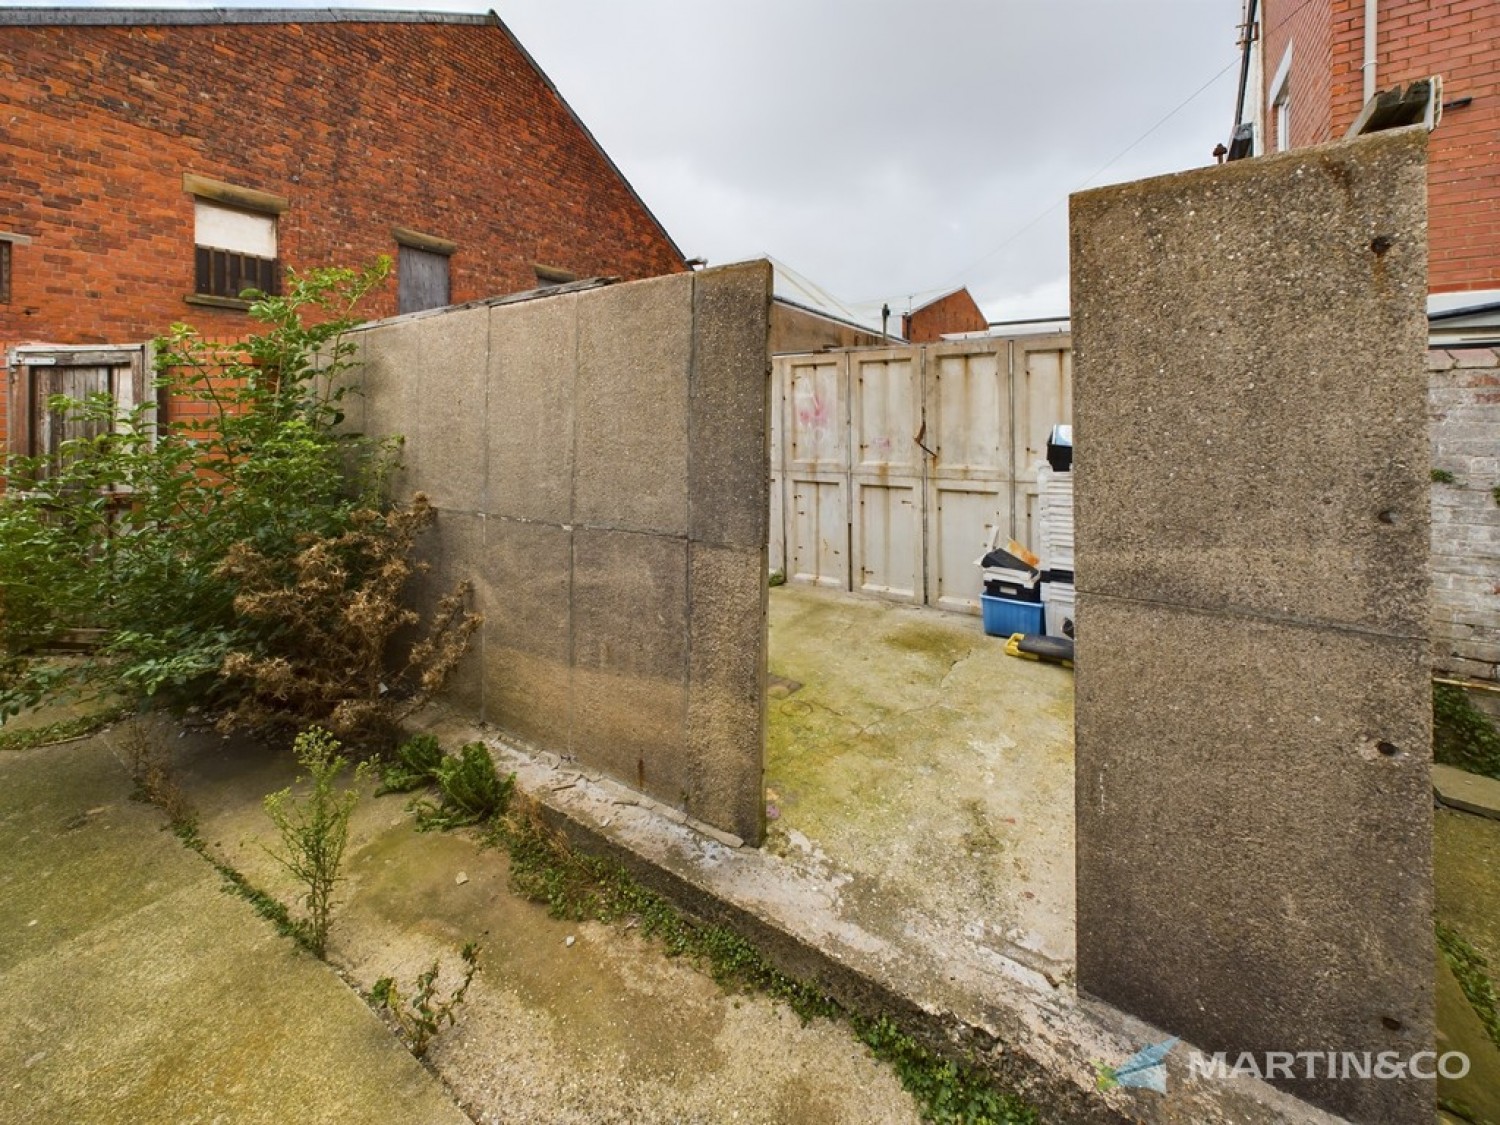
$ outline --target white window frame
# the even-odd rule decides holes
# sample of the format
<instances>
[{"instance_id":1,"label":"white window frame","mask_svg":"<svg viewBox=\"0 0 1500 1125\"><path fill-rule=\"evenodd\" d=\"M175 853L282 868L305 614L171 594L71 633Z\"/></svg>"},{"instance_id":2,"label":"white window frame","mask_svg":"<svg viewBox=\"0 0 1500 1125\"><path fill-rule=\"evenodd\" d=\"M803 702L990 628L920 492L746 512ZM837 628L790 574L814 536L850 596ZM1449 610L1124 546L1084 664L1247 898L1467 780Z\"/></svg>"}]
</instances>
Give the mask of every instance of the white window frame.
<instances>
[{"instance_id":1,"label":"white window frame","mask_svg":"<svg viewBox=\"0 0 1500 1125\"><path fill-rule=\"evenodd\" d=\"M1289 42L1269 87L1268 108L1274 118L1276 151L1288 151L1291 147L1291 102L1290 75L1294 44Z\"/></svg>"}]
</instances>

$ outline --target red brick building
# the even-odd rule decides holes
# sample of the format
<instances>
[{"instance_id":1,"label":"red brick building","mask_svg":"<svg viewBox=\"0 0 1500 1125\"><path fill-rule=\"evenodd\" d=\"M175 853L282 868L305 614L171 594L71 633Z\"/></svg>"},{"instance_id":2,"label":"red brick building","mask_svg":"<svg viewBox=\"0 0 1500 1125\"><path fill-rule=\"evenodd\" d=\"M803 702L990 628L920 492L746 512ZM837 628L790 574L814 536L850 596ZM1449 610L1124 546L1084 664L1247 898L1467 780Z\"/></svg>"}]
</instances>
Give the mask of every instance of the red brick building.
<instances>
[{"instance_id":1,"label":"red brick building","mask_svg":"<svg viewBox=\"0 0 1500 1125\"><path fill-rule=\"evenodd\" d=\"M8 9L0 18L0 350L26 344L117 345L145 341L183 320L214 336L235 336L250 328L238 291L275 283L285 266L356 265L385 253L397 260L397 278L369 309L374 316L463 301L586 276L646 277L686 269L682 253L519 43L494 15L294 10L137 11L96 9ZM28 375L0 396L0 408L35 409Z\"/></svg>"},{"instance_id":2,"label":"red brick building","mask_svg":"<svg viewBox=\"0 0 1500 1125\"><path fill-rule=\"evenodd\" d=\"M1500 50L1500 1L1480 0L1247 0L1245 11L1253 35L1243 117L1255 125L1255 153L1326 142L1343 136L1374 94L1436 75L1441 77L1441 121L1431 136L1429 182L1430 250L1429 283L1432 292L1500 289Z\"/></svg>"},{"instance_id":3,"label":"red brick building","mask_svg":"<svg viewBox=\"0 0 1500 1125\"><path fill-rule=\"evenodd\" d=\"M938 342L944 334L982 332L988 328L987 318L966 288L960 288L930 301L902 316L902 335L911 343Z\"/></svg>"}]
</instances>

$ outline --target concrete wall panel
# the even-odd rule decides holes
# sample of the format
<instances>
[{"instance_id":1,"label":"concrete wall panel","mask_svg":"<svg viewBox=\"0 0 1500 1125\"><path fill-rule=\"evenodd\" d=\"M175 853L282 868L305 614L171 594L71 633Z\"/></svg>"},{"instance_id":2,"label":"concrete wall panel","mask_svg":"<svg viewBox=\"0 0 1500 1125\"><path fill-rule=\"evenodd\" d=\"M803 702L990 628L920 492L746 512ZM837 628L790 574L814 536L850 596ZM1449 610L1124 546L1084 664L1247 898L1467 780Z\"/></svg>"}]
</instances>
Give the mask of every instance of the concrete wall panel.
<instances>
[{"instance_id":1,"label":"concrete wall panel","mask_svg":"<svg viewBox=\"0 0 1500 1125\"><path fill-rule=\"evenodd\" d=\"M487 409L488 455L487 511L496 515L564 524L571 521L575 407L575 372L578 296L564 295L548 300L527 302L490 311L490 392Z\"/></svg>"},{"instance_id":2,"label":"concrete wall panel","mask_svg":"<svg viewBox=\"0 0 1500 1125\"><path fill-rule=\"evenodd\" d=\"M694 355L689 420L692 441L689 471L691 482L691 538L754 550L767 541L769 460L768 377L756 388L740 375L758 364L769 369L767 325L743 312L769 290L770 263L762 261L731 267L700 276L696 288Z\"/></svg>"},{"instance_id":3,"label":"concrete wall panel","mask_svg":"<svg viewBox=\"0 0 1500 1125\"><path fill-rule=\"evenodd\" d=\"M686 811L707 823L730 826L729 830L746 839L760 839L764 826L764 801L746 797L763 791L764 762L758 742L765 720L765 661L744 639L764 631L767 614L767 585L758 578L765 567L760 552L693 544L689 561L690 595L692 606L687 734L693 765Z\"/></svg>"},{"instance_id":4,"label":"concrete wall panel","mask_svg":"<svg viewBox=\"0 0 1500 1125\"><path fill-rule=\"evenodd\" d=\"M1424 132L1405 131L1080 194L1072 201L1078 609L1077 834L1079 986L1211 1051L1400 1051L1428 1050L1433 1038L1427 483ZM1360 1122L1432 1119L1431 1082L1322 1079L1283 1082L1298 1094Z\"/></svg>"},{"instance_id":5,"label":"concrete wall panel","mask_svg":"<svg viewBox=\"0 0 1500 1125\"><path fill-rule=\"evenodd\" d=\"M436 507L453 510L483 511L486 447L482 428L472 424L475 413L483 414L487 392L488 309L479 308L452 312L444 316L415 319L405 330L416 336L419 363L405 395L410 411L400 423L408 435L406 486L409 490L425 492Z\"/></svg>"},{"instance_id":6,"label":"concrete wall panel","mask_svg":"<svg viewBox=\"0 0 1500 1125\"><path fill-rule=\"evenodd\" d=\"M436 538L423 549L437 565L419 589L428 605L459 577L470 577L485 624L455 686L454 701L508 732L603 772L724 831L758 843L762 832L764 715L769 265L754 264L388 322L361 332L370 432L409 434L404 491L426 490L439 508Z\"/></svg>"},{"instance_id":7,"label":"concrete wall panel","mask_svg":"<svg viewBox=\"0 0 1500 1125\"><path fill-rule=\"evenodd\" d=\"M578 322L577 399L578 404L574 515L582 523L683 536L688 534L688 399L693 333L693 275L676 275L592 293L580 300Z\"/></svg>"}]
</instances>

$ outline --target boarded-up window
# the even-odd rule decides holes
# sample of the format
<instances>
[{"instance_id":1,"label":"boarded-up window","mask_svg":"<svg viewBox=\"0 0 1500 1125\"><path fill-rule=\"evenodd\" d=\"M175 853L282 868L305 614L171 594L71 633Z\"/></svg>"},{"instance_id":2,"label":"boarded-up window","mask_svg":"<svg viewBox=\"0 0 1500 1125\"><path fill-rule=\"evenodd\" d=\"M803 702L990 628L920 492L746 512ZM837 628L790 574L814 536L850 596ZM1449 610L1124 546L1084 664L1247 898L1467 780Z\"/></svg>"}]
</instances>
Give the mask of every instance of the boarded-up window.
<instances>
[{"instance_id":1,"label":"boarded-up window","mask_svg":"<svg viewBox=\"0 0 1500 1125\"><path fill-rule=\"evenodd\" d=\"M446 306L451 303L449 258L447 254L400 244L398 264L398 290L399 312L405 313Z\"/></svg>"},{"instance_id":2,"label":"boarded-up window","mask_svg":"<svg viewBox=\"0 0 1500 1125\"><path fill-rule=\"evenodd\" d=\"M237 298L248 288L274 294L279 292L280 267L277 258L276 215L231 208L200 198L195 201L195 292L201 295Z\"/></svg>"}]
</instances>

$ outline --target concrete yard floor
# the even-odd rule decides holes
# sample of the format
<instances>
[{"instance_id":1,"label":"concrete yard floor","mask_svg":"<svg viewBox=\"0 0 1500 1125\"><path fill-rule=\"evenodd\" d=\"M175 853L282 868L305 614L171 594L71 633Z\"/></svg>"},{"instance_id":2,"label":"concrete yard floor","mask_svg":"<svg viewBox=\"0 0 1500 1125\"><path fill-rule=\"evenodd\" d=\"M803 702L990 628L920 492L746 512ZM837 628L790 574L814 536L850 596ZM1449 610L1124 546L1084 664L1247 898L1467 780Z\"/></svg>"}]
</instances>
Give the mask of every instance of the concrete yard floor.
<instances>
[{"instance_id":1,"label":"concrete yard floor","mask_svg":"<svg viewBox=\"0 0 1500 1125\"><path fill-rule=\"evenodd\" d=\"M869 931L893 938L910 929L956 932L1058 978L1067 973L1074 959L1073 675L1070 669L1006 656L1002 639L985 635L977 618L804 587L782 587L771 590L767 768L768 848L779 854L821 860L836 874L847 913Z\"/></svg>"},{"instance_id":2,"label":"concrete yard floor","mask_svg":"<svg viewBox=\"0 0 1500 1125\"><path fill-rule=\"evenodd\" d=\"M129 800L130 781L105 736L54 746L0 753L0 784L6 796L0 825L0 1073L0 1120L46 1123L361 1121L465 1122L437 1080L394 1040L364 1004L334 974L278 936L245 903L222 894L218 874L164 829L157 809Z\"/></svg>"},{"instance_id":3,"label":"concrete yard floor","mask_svg":"<svg viewBox=\"0 0 1500 1125\"><path fill-rule=\"evenodd\" d=\"M872 1059L844 1026L818 1021L804 1027L794 1014L762 998L728 995L701 973L623 927L561 922L509 891L506 857L468 833L418 833L402 796L367 797L356 811L330 946L331 968L298 951L241 901L223 894L212 868L165 831L159 811L128 800L129 782L116 757L119 730L77 743L0 755L10 811L0 823L0 844L12 858L3 875L5 947L0 952L0 1070L11 1076L0 1091L0 1120L99 1121L704 1122L915 1123L919 1115L892 1072ZM152 730L170 745L174 772L214 853L286 903L298 892L264 849L275 840L261 798L295 776L288 750L158 725ZM439 1078L413 1060L348 986L365 989L387 974L405 986L437 958L451 987L463 942L480 941L482 966L454 1027L435 1039L427 1058Z\"/></svg>"}]
</instances>

